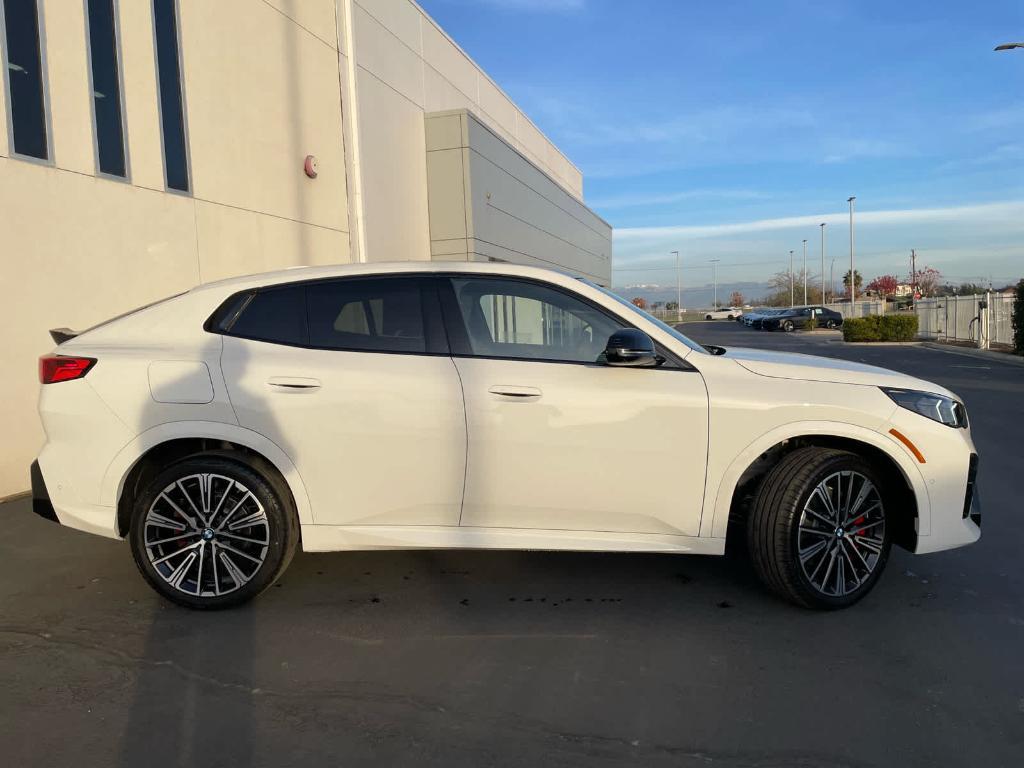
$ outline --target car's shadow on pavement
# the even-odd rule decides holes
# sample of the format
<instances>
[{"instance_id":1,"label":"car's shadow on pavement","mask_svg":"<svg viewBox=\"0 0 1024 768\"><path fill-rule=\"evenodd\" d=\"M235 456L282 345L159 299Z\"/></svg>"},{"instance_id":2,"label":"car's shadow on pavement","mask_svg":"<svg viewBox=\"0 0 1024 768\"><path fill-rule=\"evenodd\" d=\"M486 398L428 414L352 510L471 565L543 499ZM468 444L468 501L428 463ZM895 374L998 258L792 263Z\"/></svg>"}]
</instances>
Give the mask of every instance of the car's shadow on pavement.
<instances>
[{"instance_id":1,"label":"car's shadow on pavement","mask_svg":"<svg viewBox=\"0 0 1024 768\"><path fill-rule=\"evenodd\" d=\"M687 751L694 745L729 742L702 712L731 712L754 743L776 743L787 711L799 710L816 729L801 755L819 755L818 764L836 764L837 734L816 705L823 669L840 682L858 728L881 728L905 700L885 704L876 694L888 687L892 668L869 663L883 646L910 674L935 675L929 662L915 662L907 649L948 632L958 610L986 605L984 596L960 596L957 560L939 560L926 585L904 573L908 556L897 551L877 589L854 609L824 615L791 606L764 590L739 552L721 558L671 555L497 551L393 551L299 554L280 581L252 603L224 612L194 612L165 602L150 590L133 566L127 546L65 529L31 516L27 500L4 506L10 536L0 541L0 602L4 607L0 674L23 712L60 712L63 739L48 740L43 750L28 730L11 738L10 765L69 764L86 753L93 765L110 765L463 764L573 765L583 759L610 764L630 756L641 764L703 765ZM505 760L509 744L517 744L522 760ZM893 648L892 622L902 626L900 641Z\"/></svg>"}]
</instances>

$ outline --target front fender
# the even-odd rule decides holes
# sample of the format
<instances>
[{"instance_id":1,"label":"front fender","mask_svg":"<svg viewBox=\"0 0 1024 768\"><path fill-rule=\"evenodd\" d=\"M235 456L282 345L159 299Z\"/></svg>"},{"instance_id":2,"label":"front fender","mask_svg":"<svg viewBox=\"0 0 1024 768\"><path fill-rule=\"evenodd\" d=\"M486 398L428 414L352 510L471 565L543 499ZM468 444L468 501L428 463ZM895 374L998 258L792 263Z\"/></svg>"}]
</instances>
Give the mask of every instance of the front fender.
<instances>
[{"instance_id":1,"label":"front fender","mask_svg":"<svg viewBox=\"0 0 1024 768\"><path fill-rule=\"evenodd\" d=\"M291 460L278 445L258 433L240 426L218 422L190 421L180 421L161 424L145 431L125 446L115 457L107 469L101 487L101 505L115 508L123 490L125 480L133 466L152 448L175 439L192 438L203 438L226 441L244 446L260 454L280 472L288 485L294 499L300 524L309 526L313 521L310 503L303 481Z\"/></svg>"},{"instance_id":2,"label":"front fender","mask_svg":"<svg viewBox=\"0 0 1024 768\"><path fill-rule=\"evenodd\" d=\"M918 509L918 534L925 537L930 531L931 503L926 481L916 460L904 446L891 436L855 424L827 421L801 421L782 425L758 437L733 458L716 484L709 475L703 507L712 510L711 520L707 515L702 516L701 535L725 539L733 497L738 483L744 472L762 454L783 441L801 437L822 436L846 438L864 443L881 450L896 463L915 495Z\"/></svg>"}]
</instances>

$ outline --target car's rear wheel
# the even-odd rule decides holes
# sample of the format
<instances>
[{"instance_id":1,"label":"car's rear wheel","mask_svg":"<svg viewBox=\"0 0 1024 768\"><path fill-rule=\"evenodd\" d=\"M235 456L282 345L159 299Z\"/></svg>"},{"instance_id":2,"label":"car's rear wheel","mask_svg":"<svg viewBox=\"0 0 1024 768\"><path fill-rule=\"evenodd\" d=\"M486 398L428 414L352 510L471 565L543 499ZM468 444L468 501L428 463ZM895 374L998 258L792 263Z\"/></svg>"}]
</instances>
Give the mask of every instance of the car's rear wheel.
<instances>
[{"instance_id":1,"label":"car's rear wheel","mask_svg":"<svg viewBox=\"0 0 1024 768\"><path fill-rule=\"evenodd\" d=\"M783 330L786 332L791 332L795 330L795 326L793 322L788 320L783 323Z\"/></svg>"},{"instance_id":2,"label":"car's rear wheel","mask_svg":"<svg viewBox=\"0 0 1024 768\"><path fill-rule=\"evenodd\" d=\"M272 481L247 464L224 457L199 455L179 461L154 477L138 495L133 506L129 537L135 564L152 587L164 597L186 607L202 609L226 608L248 601L270 586L286 568L298 545L298 524L294 511Z\"/></svg>"},{"instance_id":3,"label":"car's rear wheel","mask_svg":"<svg viewBox=\"0 0 1024 768\"><path fill-rule=\"evenodd\" d=\"M772 590L793 602L809 608L832 609L849 606L861 599L873 588L884 568L891 548L891 530L885 506L886 488L880 476L869 462L848 451L810 447L793 451L768 473L755 498L747 524L748 547L757 573Z\"/></svg>"},{"instance_id":4,"label":"car's rear wheel","mask_svg":"<svg viewBox=\"0 0 1024 768\"><path fill-rule=\"evenodd\" d=\"M709 321L714 319L713 318L711 314L707 314L704 319Z\"/></svg>"}]
</instances>

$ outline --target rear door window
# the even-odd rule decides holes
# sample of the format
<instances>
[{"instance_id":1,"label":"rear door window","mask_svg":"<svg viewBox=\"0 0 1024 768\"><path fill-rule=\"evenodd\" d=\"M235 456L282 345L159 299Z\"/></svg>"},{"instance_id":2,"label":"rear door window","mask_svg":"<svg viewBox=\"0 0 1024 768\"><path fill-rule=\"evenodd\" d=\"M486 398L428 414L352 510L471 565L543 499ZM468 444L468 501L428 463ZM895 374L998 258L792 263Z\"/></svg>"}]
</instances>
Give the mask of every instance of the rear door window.
<instances>
[{"instance_id":1,"label":"rear door window","mask_svg":"<svg viewBox=\"0 0 1024 768\"><path fill-rule=\"evenodd\" d=\"M241 292L230 297L214 312L205 327L212 332L267 342L320 349L413 354L449 354L433 279L403 276L377 278L343 278L274 286Z\"/></svg>"},{"instance_id":2,"label":"rear door window","mask_svg":"<svg viewBox=\"0 0 1024 768\"><path fill-rule=\"evenodd\" d=\"M274 287L258 290L252 297L230 327L229 335L276 343L301 346L308 345L308 333L306 321L305 285L291 285L293 286Z\"/></svg>"},{"instance_id":3,"label":"rear door window","mask_svg":"<svg viewBox=\"0 0 1024 768\"><path fill-rule=\"evenodd\" d=\"M307 289L310 346L319 348L361 351L408 353L424 353L428 351L428 325L424 315L423 280L397 277L376 279L350 279L310 284Z\"/></svg>"}]
</instances>

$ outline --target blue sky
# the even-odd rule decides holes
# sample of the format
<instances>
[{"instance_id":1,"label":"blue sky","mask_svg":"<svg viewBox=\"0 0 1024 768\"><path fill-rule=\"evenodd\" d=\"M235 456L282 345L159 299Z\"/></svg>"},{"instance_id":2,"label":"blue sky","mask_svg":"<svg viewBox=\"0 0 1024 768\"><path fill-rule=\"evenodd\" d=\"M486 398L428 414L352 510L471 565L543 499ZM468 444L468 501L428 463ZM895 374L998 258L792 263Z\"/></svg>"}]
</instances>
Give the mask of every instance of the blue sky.
<instances>
[{"instance_id":1,"label":"blue sky","mask_svg":"<svg viewBox=\"0 0 1024 768\"><path fill-rule=\"evenodd\" d=\"M820 222L828 222L827 255L836 258L836 274L849 260L846 198L857 195L857 265L865 275L908 272L910 249L953 281L992 279L1000 283L1024 276L1024 50L993 53L995 43L1024 39L1024 2L1017 0L949 1L760 0L704 2L681 0L419 0L424 7L584 172L586 202L615 227L615 285L675 281L670 249L684 252L684 282L695 286L711 279L707 259L718 258L721 280L760 280L787 266L789 251L808 239L809 262L820 265Z\"/></svg>"}]
</instances>

